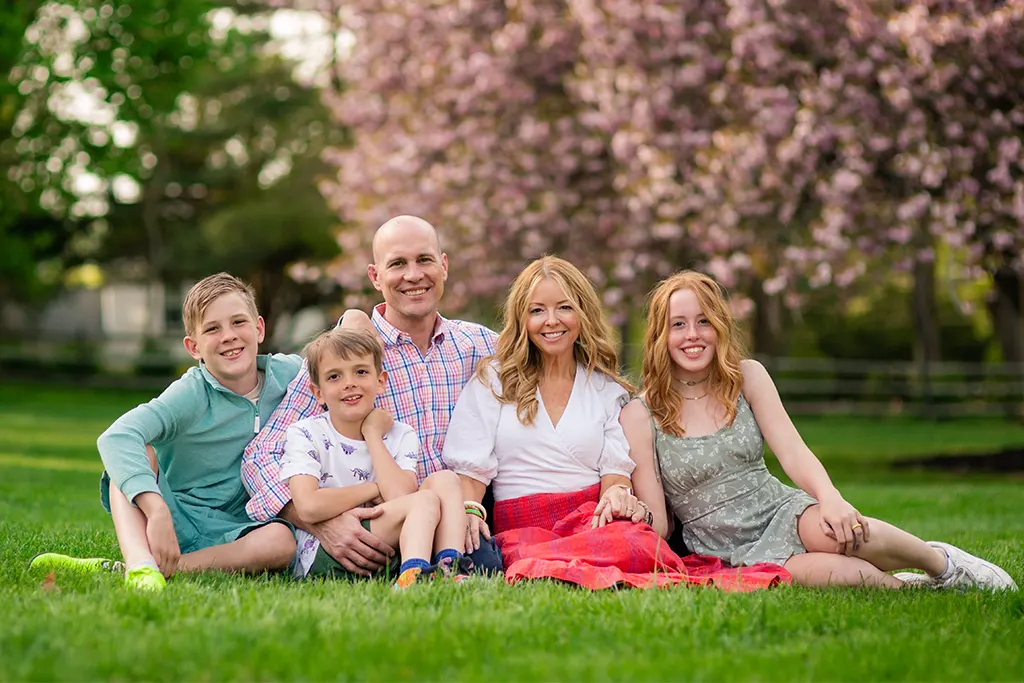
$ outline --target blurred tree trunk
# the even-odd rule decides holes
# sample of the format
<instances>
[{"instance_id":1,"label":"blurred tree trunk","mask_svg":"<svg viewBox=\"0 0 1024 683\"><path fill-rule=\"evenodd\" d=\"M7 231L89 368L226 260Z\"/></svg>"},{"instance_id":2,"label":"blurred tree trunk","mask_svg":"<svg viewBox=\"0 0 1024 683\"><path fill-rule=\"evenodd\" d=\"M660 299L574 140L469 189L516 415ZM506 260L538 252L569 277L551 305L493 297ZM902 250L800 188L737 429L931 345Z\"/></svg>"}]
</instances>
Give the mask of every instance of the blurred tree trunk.
<instances>
[{"instance_id":1,"label":"blurred tree trunk","mask_svg":"<svg viewBox=\"0 0 1024 683\"><path fill-rule=\"evenodd\" d=\"M753 288L752 297L755 307L752 323L752 332L751 349L753 354L760 357L776 357L783 354L786 346L781 324L782 314L782 307L779 295L765 293L762 282L758 281Z\"/></svg>"},{"instance_id":2,"label":"blurred tree trunk","mask_svg":"<svg viewBox=\"0 0 1024 683\"><path fill-rule=\"evenodd\" d=\"M932 365L941 360L940 334L937 316L935 284L935 266L934 259L916 259L913 269L914 283L913 298L913 315L915 334L914 352L915 360L919 366L925 417L934 417L931 381Z\"/></svg>"},{"instance_id":3,"label":"blurred tree trunk","mask_svg":"<svg viewBox=\"0 0 1024 683\"><path fill-rule=\"evenodd\" d=\"M1020 272L1008 264L1004 264L993 273L994 284L989 309L995 334L999 342L1004 362L1018 364L1018 385L1022 390L1007 406L1008 413L1024 422L1024 362L1024 286L1024 278Z\"/></svg>"}]
</instances>

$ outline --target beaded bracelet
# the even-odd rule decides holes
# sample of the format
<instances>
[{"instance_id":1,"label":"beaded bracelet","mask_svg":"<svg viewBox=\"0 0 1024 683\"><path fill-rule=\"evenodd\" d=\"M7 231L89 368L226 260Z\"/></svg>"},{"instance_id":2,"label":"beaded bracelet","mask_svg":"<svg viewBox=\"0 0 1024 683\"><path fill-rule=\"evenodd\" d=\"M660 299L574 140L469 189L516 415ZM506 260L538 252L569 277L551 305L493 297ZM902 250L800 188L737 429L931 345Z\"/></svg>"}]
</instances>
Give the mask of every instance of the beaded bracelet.
<instances>
[{"instance_id":1,"label":"beaded bracelet","mask_svg":"<svg viewBox=\"0 0 1024 683\"><path fill-rule=\"evenodd\" d=\"M486 522L487 518L487 513L485 508L480 502L469 500L464 501L465 508L467 513L474 514ZM469 512L472 508L473 512Z\"/></svg>"},{"instance_id":2,"label":"beaded bracelet","mask_svg":"<svg viewBox=\"0 0 1024 683\"><path fill-rule=\"evenodd\" d=\"M645 513L642 521L647 524L653 526L653 514L648 506L642 500L638 500L638 505L644 509Z\"/></svg>"}]
</instances>

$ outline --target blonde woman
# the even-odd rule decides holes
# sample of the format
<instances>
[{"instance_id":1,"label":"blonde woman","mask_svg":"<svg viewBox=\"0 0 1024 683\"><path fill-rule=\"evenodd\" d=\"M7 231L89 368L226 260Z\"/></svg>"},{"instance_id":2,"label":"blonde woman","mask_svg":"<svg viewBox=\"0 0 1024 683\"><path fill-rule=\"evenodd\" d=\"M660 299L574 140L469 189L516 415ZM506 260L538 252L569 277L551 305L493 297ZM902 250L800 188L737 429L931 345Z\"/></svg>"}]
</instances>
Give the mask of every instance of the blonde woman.
<instances>
[{"instance_id":1,"label":"blonde woman","mask_svg":"<svg viewBox=\"0 0 1024 683\"><path fill-rule=\"evenodd\" d=\"M655 529L667 537L670 514L682 523L682 536L691 551L720 558L734 567L767 561L785 566L797 583L814 586L843 585L900 588L906 583L938 587L975 586L991 589L1017 589L1009 575L997 566L944 543L923 541L885 522L865 516L844 499L792 423L765 368L755 360L743 358L735 324L721 286L703 273L683 271L660 283L652 293L644 346L643 397L623 409L622 421L637 467L633 477L638 494L651 505ZM770 474L763 463L766 441L798 489L787 486ZM925 572L889 575L888 570L915 568Z\"/></svg>"},{"instance_id":2,"label":"blonde woman","mask_svg":"<svg viewBox=\"0 0 1024 683\"><path fill-rule=\"evenodd\" d=\"M475 378L465 386L452 415L442 457L447 467L460 475L467 500L467 549L478 547L480 536L489 537L489 527L480 501L491 484L495 501L493 524L505 559L507 580L552 577L596 588L622 583L633 585L686 581L707 583L722 565L694 559L686 568L646 523L654 522L649 508L633 494L630 476L634 467L619 419L621 406L627 402L633 387L619 374L617 353L597 295L588 279L576 267L558 257L546 256L530 264L513 282L504 309L505 320L494 357L483 359ZM769 568L764 584L779 579L778 568ZM734 571L723 582L740 586ZM650 573L656 569L662 574L656 580Z\"/></svg>"}]
</instances>

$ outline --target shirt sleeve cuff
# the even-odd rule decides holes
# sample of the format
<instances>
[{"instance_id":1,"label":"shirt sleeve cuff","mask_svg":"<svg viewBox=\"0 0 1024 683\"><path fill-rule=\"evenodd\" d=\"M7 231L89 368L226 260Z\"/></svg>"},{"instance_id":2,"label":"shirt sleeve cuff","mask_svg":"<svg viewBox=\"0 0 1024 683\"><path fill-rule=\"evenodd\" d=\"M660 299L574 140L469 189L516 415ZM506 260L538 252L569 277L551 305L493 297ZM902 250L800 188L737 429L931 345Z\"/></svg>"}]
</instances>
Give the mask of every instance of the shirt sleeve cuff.
<instances>
[{"instance_id":1,"label":"shirt sleeve cuff","mask_svg":"<svg viewBox=\"0 0 1024 683\"><path fill-rule=\"evenodd\" d=\"M156 477L152 472L147 473L143 472L130 477L121 484L119 488L128 500L135 506L134 499L140 494L150 492L160 494Z\"/></svg>"}]
</instances>

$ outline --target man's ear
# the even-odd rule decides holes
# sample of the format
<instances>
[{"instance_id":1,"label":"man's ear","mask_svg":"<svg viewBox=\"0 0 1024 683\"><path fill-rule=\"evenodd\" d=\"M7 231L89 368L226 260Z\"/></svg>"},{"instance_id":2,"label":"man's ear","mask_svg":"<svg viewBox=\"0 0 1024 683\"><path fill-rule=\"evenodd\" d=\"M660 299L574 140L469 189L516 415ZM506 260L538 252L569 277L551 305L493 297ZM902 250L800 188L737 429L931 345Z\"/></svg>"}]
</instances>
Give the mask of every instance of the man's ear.
<instances>
[{"instance_id":1,"label":"man's ear","mask_svg":"<svg viewBox=\"0 0 1024 683\"><path fill-rule=\"evenodd\" d=\"M442 253L440 261L441 263L443 274L443 280L446 281L448 277L448 261L446 253Z\"/></svg>"},{"instance_id":2,"label":"man's ear","mask_svg":"<svg viewBox=\"0 0 1024 683\"><path fill-rule=\"evenodd\" d=\"M369 279L374 287L377 291L381 291L382 287L379 281L379 273L376 264L372 263L367 265L367 274Z\"/></svg>"},{"instance_id":3,"label":"man's ear","mask_svg":"<svg viewBox=\"0 0 1024 683\"><path fill-rule=\"evenodd\" d=\"M196 360L202 360L197 343L189 336L185 336L183 339L183 343L184 347L191 357Z\"/></svg>"}]
</instances>

